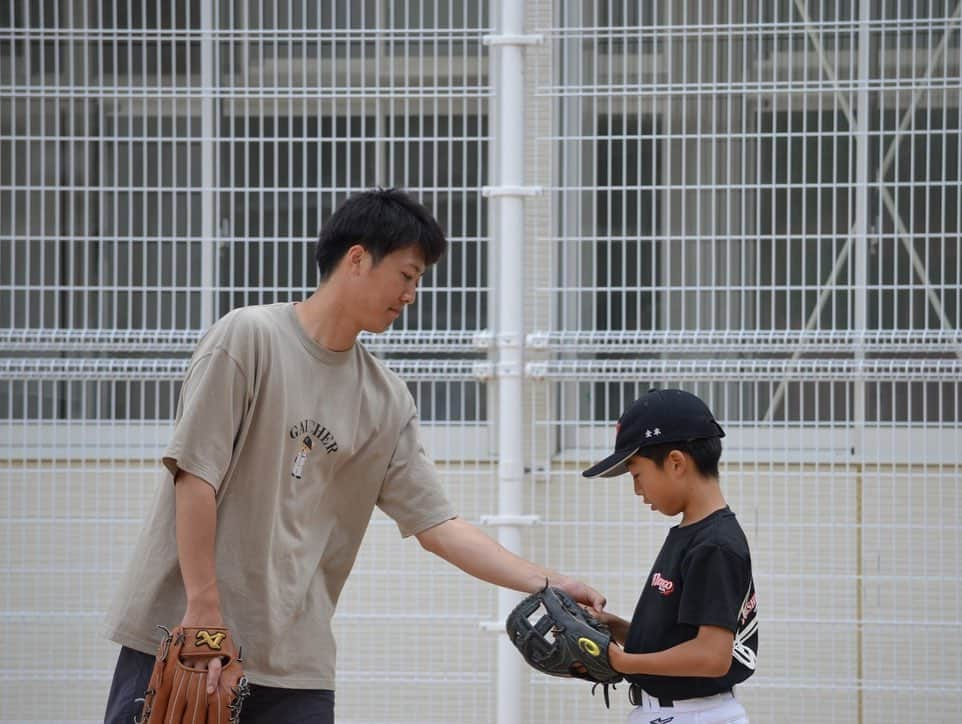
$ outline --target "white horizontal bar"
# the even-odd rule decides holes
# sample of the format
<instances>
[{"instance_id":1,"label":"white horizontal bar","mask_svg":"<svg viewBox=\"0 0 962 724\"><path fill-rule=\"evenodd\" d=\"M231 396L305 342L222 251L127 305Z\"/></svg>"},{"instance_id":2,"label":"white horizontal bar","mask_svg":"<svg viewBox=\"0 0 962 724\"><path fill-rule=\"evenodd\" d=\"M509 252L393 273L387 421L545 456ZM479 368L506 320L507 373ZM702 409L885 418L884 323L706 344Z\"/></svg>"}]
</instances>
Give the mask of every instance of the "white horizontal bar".
<instances>
[{"instance_id":1,"label":"white horizontal bar","mask_svg":"<svg viewBox=\"0 0 962 724\"><path fill-rule=\"evenodd\" d=\"M161 458L172 430L172 422L145 421L119 422L102 422L87 420L69 422L42 420L0 422L0 460L55 462L59 460L82 461L108 460L150 464L156 462L159 472ZM469 423L438 423L422 420L420 424L421 441L431 458L438 463L472 461L485 462L496 459L488 423L483 422Z\"/></svg>"},{"instance_id":2,"label":"white horizontal bar","mask_svg":"<svg viewBox=\"0 0 962 724\"><path fill-rule=\"evenodd\" d=\"M486 35L482 37L482 41L485 46L522 46L541 45L544 41L544 36L540 34L502 34L498 35Z\"/></svg>"},{"instance_id":3,"label":"white horizontal bar","mask_svg":"<svg viewBox=\"0 0 962 724\"><path fill-rule=\"evenodd\" d=\"M928 381L959 382L962 378L962 359L862 359L733 360L712 358L696 360L649 359L645 360L564 360L541 362L528 362L525 373L533 379L603 381L668 380L697 381L780 382L786 380L806 382L832 381L845 382L857 381L878 382L924 382Z\"/></svg>"},{"instance_id":4,"label":"white horizontal bar","mask_svg":"<svg viewBox=\"0 0 962 724\"><path fill-rule=\"evenodd\" d=\"M481 190L483 196L488 198L503 197L528 197L541 195L543 192L543 188L539 186L484 186Z\"/></svg>"},{"instance_id":5,"label":"white horizontal bar","mask_svg":"<svg viewBox=\"0 0 962 724\"><path fill-rule=\"evenodd\" d=\"M97 381L105 382L138 380L153 381L179 381L184 378L189 364L188 359L167 359L43 358L0 358L0 380ZM486 379L493 375L494 369L491 364L472 360L448 360L426 359L411 360L383 359L382 363L407 381L445 381Z\"/></svg>"},{"instance_id":6,"label":"white horizontal bar","mask_svg":"<svg viewBox=\"0 0 962 724\"><path fill-rule=\"evenodd\" d=\"M795 329L731 329L697 330L676 329L672 330L568 330L531 332L527 337L527 345L533 348L571 351L620 353L631 352L734 352L745 353L747 349L753 354L764 352L794 352L851 353L857 346L863 353L915 353L956 352L962 349L962 330L948 329L859 330L836 329L801 330Z\"/></svg>"},{"instance_id":7,"label":"white horizontal bar","mask_svg":"<svg viewBox=\"0 0 962 724\"><path fill-rule=\"evenodd\" d=\"M937 428L927 424L916 425L868 422L858 430L855 425L837 424L807 425L796 423L757 425L745 422L731 423L721 420L726 436L723 441L722 465L768 463L779 465L851 464L882 465L909 464L938 466L943 465L962 466L962 449L959 445L959 433L955 427ZM582 466L600 459L611 453L614 437L614 422L604 425L577 425L571 432L570 438L578 442L563 449L552 458L553 462ZM551 426L551 422L540 423Z\"/></svg>"},{"instance_id":8,"label":"white horizontal bar","mask_svg":"<svg viewBox=\"0 0 962 724\"><path fill-rule=\"evenodd\" d=\"M53 328L0 328L0 349L10 352L43 351L76 352L93 351L156 352L192 352L205 330L197 329L76 329ZM398 329L376 334L362 332L358 338L367 349L380 352L447 351L477 351L479 338L486 330L408 330Z\"/></svg>"},{"instance_id":9,"label":"white horizontal bar","mask_svg":"<svg viewBox=\"0 0 962 724\"><path fill-rule=\"evenodd\" d=\"M480 524L484 526L532 526L541 522L541 518L536 515L482 515L480 518Z\"/></svg>"}]
</instances>

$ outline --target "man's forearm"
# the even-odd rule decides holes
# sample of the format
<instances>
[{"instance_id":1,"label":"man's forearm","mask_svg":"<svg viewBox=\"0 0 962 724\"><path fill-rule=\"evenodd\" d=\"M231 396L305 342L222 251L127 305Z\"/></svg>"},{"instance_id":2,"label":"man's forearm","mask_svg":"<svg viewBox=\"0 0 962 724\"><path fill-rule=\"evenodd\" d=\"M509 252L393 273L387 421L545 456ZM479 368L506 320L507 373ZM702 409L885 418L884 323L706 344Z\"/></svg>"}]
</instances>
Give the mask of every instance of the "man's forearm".
<instances>
[{"instance_id":1,"label":"man's forearm","mask_svg":"<svg viewBox=\"0 0 962 724\"><path fill-rule=\"evenodd\" d=\"M221 625L220 601L215 568L216 505L213 489L205 480L180 470L177 475L175 484L176 534L179 561L187 598L187 613L184 621L189 617L214 618L215 620L196 621L202 625Z\"/></svg>"},{"instance_id":2,"label":"man's forearm","mask_svg":"<svg viewBox=\"0 0 962 724\"><path fill-rule=\"evenodd\" d=\"M504 587L531 593L545 586L545 579L555 574L512 553L476 527L460 518L455 518L418 537L424 547L476 578Z\"/></svg>"},{"instance_id":3,"label":"man's forearm","mask_svg":"<svg viewBox=\"0 0 962 724\"><path fill-rule=\"evenodd\" d=\"M418 539L424 548L441 557L472 576L493 584L519 591L531 593L544 587L546 580L552 585L562 588L578 601L599 609L605 605L604 597L593 589L580 582L540 566L509 551L474 525L460 518L454 518L418 535Z\"/></svg>"}]
</instances>

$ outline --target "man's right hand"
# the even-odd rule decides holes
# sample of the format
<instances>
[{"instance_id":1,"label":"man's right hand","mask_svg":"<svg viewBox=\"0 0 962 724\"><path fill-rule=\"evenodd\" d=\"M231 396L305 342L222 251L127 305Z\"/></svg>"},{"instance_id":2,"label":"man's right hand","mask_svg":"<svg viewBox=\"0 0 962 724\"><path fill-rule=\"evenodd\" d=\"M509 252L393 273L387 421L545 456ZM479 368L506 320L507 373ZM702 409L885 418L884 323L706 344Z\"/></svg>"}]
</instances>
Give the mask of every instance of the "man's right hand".
<instances>
[{"instance_id":1,"label":"man's right hand","mask_svg":"<svg viewBox=\"0 0 962 724\"><path fill-rule=\"evenodd\" d=\"M218 608L208 608L203 614L198 610L192 610L189 605L181 623L181 627L224 627L223 618ZM215 655L207 659L197 659L191 663L195 668L208 669L206 690L208 694L215 693L222 669L222 662L219 656Z\"/></svg>"}]
</instances>

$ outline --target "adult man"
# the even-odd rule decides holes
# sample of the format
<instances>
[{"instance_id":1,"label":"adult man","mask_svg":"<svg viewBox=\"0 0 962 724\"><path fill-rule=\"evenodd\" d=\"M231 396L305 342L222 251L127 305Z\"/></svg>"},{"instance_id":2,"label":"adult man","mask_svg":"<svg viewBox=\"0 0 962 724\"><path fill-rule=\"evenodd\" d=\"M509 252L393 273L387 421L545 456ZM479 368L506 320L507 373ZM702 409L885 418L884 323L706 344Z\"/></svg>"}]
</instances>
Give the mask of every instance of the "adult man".
<instances>
[{"instance_id":1,"label":"adult man","mask_svg":"<svg viewBox=\"0 0 962 724\"><path fill-rule=\"evenodd\" d=\"M447 241L437 223L424 208L397 190L374 190L355 196L338 209L321 231L315 254L321 282L313 295L300 303L248 307L232 311L210 329L196 350L182 389L175 429L163 460L172 484L163 485L108 620L107 636L122 645L105 721L129 722L146 687L155 651L154 625L172 623L179 615L183 626L229 627L243 647L252 693L243 710L242 722L333 721L334 645L330 621L375 504L396 520L402 535L415 535L423 547L482 580L529 593L544 586L546 577L580 601L600 610L605 601L596 590L517 557L457 515L441 490L434 467L420 445L415 405L405 385L355 341L360 331L383 332L415 298L419 277L442 256ZM208 692L219 675L219 659L210 659Z\"/></svg>"}]
</instances>

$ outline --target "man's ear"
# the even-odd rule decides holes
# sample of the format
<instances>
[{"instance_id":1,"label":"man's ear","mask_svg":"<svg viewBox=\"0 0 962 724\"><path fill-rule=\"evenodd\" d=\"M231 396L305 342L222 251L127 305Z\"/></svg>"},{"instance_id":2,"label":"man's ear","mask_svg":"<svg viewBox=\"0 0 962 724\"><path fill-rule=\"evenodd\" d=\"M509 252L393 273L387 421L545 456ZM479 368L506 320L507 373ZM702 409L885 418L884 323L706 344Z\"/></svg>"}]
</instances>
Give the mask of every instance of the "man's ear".
<instances>
[{"instance_id":1,"label":"man's ear","mask_svg":"<svg viewBox=\"0 0 962 724\"><path fill-rule=\"evenodd\" d=\"M367 252L361 244L353 244L347 251L345 256L349 269L355 273L360 271L362 263Z\"/></svg>"}]
</instances>

